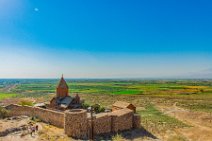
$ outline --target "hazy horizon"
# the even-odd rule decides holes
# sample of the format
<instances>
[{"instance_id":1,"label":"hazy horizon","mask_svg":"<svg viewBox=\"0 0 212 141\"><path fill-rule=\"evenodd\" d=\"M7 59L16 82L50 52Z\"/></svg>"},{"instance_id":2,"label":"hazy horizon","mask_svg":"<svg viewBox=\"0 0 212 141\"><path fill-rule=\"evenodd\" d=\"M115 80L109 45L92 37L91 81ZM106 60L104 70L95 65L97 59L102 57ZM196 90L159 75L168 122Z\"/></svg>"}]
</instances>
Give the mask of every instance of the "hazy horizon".
<instances>
[{"instance_id":1,"label":"hazy horizon","mask_svg":"<svg viewBox=\"0 0 212 141\"><path fill-rule=\"evenodd\" d=\"M63 0L59 1L48 1L38 0L34 1L22 0L0 0L0 78L60 78L61 74L66 78L104 78L143 79L147 78L182 79L191 79L195 78L212 79L212 73L212 11L211 7L212 2L205 0L201 1L171 1L167 0L161 1L152 0L148 1L118 1L109 0L105 1L88 1L84 0L80 1L67 1Z\"/></svg>"}]
</instances>

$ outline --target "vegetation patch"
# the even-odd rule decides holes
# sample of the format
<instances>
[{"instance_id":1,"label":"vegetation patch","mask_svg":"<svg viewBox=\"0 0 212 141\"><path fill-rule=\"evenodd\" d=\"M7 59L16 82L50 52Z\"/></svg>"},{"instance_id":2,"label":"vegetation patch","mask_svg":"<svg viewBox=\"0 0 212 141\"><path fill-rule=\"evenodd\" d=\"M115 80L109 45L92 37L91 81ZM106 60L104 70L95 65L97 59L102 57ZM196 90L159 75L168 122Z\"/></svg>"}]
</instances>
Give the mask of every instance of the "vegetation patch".
<instances>
[{"instance_id":1,"label":"vegetation patch","mask_svg":"<svg viewBox=\"0 0 212 141\"><path fill-rule=\"evenodd\" d=\"M18 94L5 93L0 93L0 100L6 99L7 98L16 97L17 95Z\"/></svg>"},{"instance_id":2,"label":"vegetation patch","mask_svg":"<svg viewBox=\"0 0 212 141\"><path fill-rule=\"evenodd\" d=\"M172 136L167 139L167 141L188 141L185 137L181 136L179 136L175 135L177 136Z\"/></svg>"},{"instance_id":3,"label":"vegetation patch","mask_svg":"<svg viewBox=\"0 0 212 141\"><path fill-rule=\"evenodd\" d=\"M142 94L143 92L144 91L134 90L124 90L120 91L113 92L113 94L114 94L123 95L121 94L126 95L131 95Z\"/></svg>"},{"instance_id":4,"label":"vegetation patch","mask_svg":"<svg viewBox=\"0 0 212 141\"><path fill-rule=\"evenodd\" d=\"M33 102L28 100L23 100L19 102L20 105L25 106L33 106Z\"/></svg>"},{"instance_id":5,"label":"vegetation patch","mask_svg":"<svg viewBox=\"0 0 212 141\"><path fill-rule=\"evenodd\" d=\"M194 111L200 111L205 112L212 113L212 101L198 101L194 100L192 101L181 101L177 103L177 107L178 106Z\"/></svg>"},{"instance_id":6,"label":"vegetation patch","mask_svg":"<svg viewBox=\"0 0 212 141\"><path fill-rule=\"evenodd\" d=\"M117 134L113 136L112 137L112 141L123 141L125 139L121 136L123 135Z\"/></svg>"},{"instance_id":7,"label":"vegetation patch","mask_svg":"<svg viewBox=\"0 0 212 141\"><path fill-rule=\"evenodd\" d=\"M138 111L138 112L141 116L142 121L142 125L150 131L155 130L155 132L159 132L163 130L168 130L176 128L189 127L186 124L174 118L164 114L153 106L152 104L148 104L145 108L145 110Z\"/></svg>"},{"instance_id":8,"label":"vegetation patch","mask_svg":"<svg viewBox=\"0 0 212 141\"><path fill-rule=\"evenodd\" d=\"M0 108L0 119L3 118L4 118L8 117L9 113L7 110L1 107Z\"/></svg>"},{"instance_id":9,"label":"vegetation patch","mask_svg":"<svg viewBox=\"0 0 212 141\"><path fill-rule=\"evenodd\" d=\"M159 98L164 97L164 98L193 99L212 100L212 80L205 81L201 80L66 80L69 87L69 91L71 95L76 93L81 94L98 94L103 95L101 94L110 95L137 95L141 94L147 96ZM55 93L56 89L55 88L59 80L53 79L40 80L36 79L32 79L30 80L12 80L14 81L4 80L0 81L0 85L4 87L4 89L11 85L15 85L17 86L11 89L11 93L20 93L32 97L42 97L48 94Z\"/></svg>"}]
</instances>

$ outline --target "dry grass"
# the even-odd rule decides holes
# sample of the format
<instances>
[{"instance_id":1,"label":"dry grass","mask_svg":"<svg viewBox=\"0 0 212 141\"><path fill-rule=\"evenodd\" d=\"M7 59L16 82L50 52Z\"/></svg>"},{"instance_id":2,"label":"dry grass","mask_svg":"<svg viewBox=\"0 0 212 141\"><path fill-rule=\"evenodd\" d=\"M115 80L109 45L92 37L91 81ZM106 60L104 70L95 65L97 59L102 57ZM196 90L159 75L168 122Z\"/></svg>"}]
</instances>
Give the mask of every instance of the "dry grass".
<instances>
[{"instance_id":1,"label":"dry grass","mask_svg":"<svg viewBox=\"0 0 212 141\"><path fill-rule=\"evenodd\" d=\"M42 131L41 129L38 133L39 137L39 140L43 140L54 141L70 141L70 138L66 136L63 132L63 129L60 129L56 127L50 125L42 124Z\"/></svg>"},{"instance_id":2,"label":"dry grass","mask_svg":"<svg viewBox=\"0 0 212 141\"><path fill-rule=\"evenodd\" d=\"M176 136L171 136L166 140L169 141L189 141L185 138L186 137L180 136L174 135Z\"/></svg>"},{"instance_id":3,"label":"dry grass","mask_svg":"<svg viewBox=\"0 0 212 141\"><path fill-rule=\"evenodd\" d=\"M112 141L124 141L124 138L121 136L123 135L117 134L112 137Z\"/></svg>"}]
</instances>

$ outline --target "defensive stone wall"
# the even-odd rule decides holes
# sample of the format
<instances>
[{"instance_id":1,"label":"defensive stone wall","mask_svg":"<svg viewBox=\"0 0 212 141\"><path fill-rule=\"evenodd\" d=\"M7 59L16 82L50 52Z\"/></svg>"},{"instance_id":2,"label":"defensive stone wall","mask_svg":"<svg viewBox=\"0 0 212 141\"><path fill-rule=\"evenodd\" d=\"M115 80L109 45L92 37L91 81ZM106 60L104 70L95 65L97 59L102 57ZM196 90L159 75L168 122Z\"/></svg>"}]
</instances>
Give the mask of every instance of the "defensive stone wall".
<instances>
[{"instance_id":1,"label":"defensive stone wall","mask_svg":"<svg viewBox=\"0 0 212 141\"><path fill-rule=\"evenodd\" d=\"M138 114L134 114L133 119L133 128L140 128L141 118L142 117Z\"/></svg>"},{"instance_id":2,"label":"defensive stone wall","mask_svg":"<svg viewBox=\"0 0 212 141\"><path fill-rule=\"evenodd\" d=\"M100 113L102 114L98 114L94 119L93 124L94 131L94 135L98 135L101 134L110 133L111 131L111 117L110 115L105 113Z\"/></svg>"},{"instance_id":3,"label":"defensive stone wall","mask_svg":"<svg viewBox=\"0 0 212 141\"><path fill-rule=\"evenodd\" d=\"M45 122L58 127L62 127L60 128L64 127L64 114L63 112L53 111L55 110L44 109L36 107L35 109L34 107L34 116L40 119Z\"/></svg>"},{"instance_id":4,"label":"defensive stone wall","mask_svg":"<svg viewBox=\"0 0 212 141\"><path fill-rule=\"evenodd\" d=\"M19 115L33 116L33 107L29 106L24 106L13 104L10 105L5 108L8 110L9 110L9 115L12 116L21 116Z\"/></svg>"},{"instance_id":5,"label":"defensive stone wall","mask_svg":"<svg viewBox=\"0 0 212 141\"><path fill-rule=\"evenodd\" d=\"M128 109L123 109L115 111L110 114L112 118L111 117L112 121L111 119L112 127L112 132L116 132L125 130L132 129L133 125L133 111Z\"/></svg>"},{"instance_id":6,"label":"defensive stone wall","mask_svg":"<svg viewBox=\"0 0 212 141\"><path fill-rule=\"evenodd\" d=\"M28 106L24 106L13 104L8 106L5 108L9 110L9 115L12 116L19 116L21 115L34 116L45 122L46 122L58 127L64 127L64 114L63 112L53 111L55 110L44 109L37 107Z\"/></svg>"},{"instance_id":7,"label":"defensive stone wall","mask_svg":"<svg viewBox=\"0 0 212 141\"><path fill-rule=\"evenodd\" d=\"M87 111L82 109L66 110L68 111L63 112L35 107L27 106L14 105L10 105L5 108L11 112L9 112L11 116L17 116L21 115L34 116L42 120L43 121L51 124L58 127L64 127L64 130L67 135L75 138L84 139L88 138L91 134L91 129L93 129L94 136L95 135L104 134L113 132L117 132L134 128L139 128L140 126L140 120L141 120L139 115L134 114L132 110L126 109L117 110L110 113L103 113L95 115L95 116L91 125L91 120L87 115Z\"/></svg>"},{"instance_id":8,"label":"defensive stone wall","mask_svg":"<svg viewBox=\"0 0 212 141\"><path fill-rule=\"evenodd\" d=\"M97 114L93 119L93 125L94 135L96 135L108 133L115 132L132 129L134 127L134 115L132 110L126 109L122 109L109 113L105 113ZM89 120L89 129L87 130L91 130L92 126L90 118ZM137 123L140 121L136 120L135 121L137 121L136 124L138 127ZM137 119L138 119L137 115L136 118ZM91 132L89 131L88 131L89 133Z\"/></svg>"},{"instance_id":9,"label":"defensive stone wall","mask_svg":"<svg viewBox=\"0 0 212 141\"><path fill-rule=\"evenodd\" d=\"M76 109L72 110L69 110L65 112L65 121L64 126L65 134L67 134L69 136L76 138L84 139L88 138L88 126L87 111L83 109Z\"/></svg>"}]
</instances>

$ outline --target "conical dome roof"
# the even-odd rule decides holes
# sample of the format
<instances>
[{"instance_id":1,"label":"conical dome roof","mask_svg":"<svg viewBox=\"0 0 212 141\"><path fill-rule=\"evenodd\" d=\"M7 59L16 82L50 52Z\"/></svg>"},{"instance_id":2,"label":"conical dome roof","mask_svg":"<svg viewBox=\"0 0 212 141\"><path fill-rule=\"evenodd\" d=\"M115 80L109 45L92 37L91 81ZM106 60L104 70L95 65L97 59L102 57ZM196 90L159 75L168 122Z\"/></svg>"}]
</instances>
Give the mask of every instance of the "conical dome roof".
<instances>
[{"instance_id":1,"label":"conical dome roof","mask_svg":"<svg viewBox=\"0 0 212 141\"><path fill-rule=\"evenodd\" d=\"M63 74L57 87L58 88L67 88L68 90L68 86L66 82L63 77Z\"/></svg>"}]
</instances>

